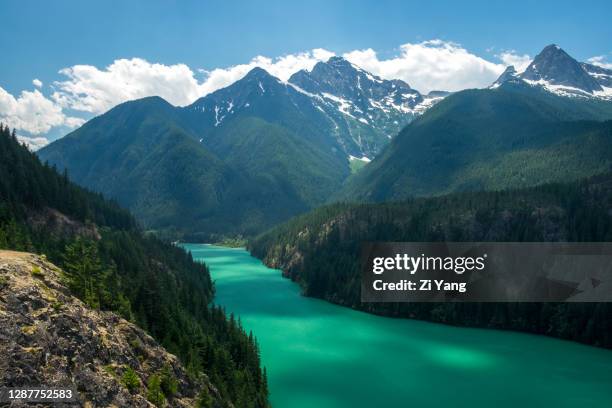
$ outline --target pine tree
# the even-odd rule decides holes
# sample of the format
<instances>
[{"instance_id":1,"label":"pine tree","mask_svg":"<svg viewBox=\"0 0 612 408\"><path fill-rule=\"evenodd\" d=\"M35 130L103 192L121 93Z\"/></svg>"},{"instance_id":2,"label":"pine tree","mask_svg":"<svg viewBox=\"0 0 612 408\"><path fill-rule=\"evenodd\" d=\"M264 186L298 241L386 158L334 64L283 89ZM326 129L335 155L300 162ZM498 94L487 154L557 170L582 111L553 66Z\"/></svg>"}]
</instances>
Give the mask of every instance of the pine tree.
<instances>
[{"instance_id":1,"label":"pine tree","mask_svg":"<svg viewBox=\"0 0 612 408\"><path fill-rule=\"evenodd\" d=\"M164 394L161 387L161 377L157 374L153 374L149 379L147 385L147 399L157 407L163 407L165 404L165 399Z\"/></svg>"},{"instance_id":2,"label":"pine tree","mask_svg":"<svg viewBox=\"0 0 612 408\"><path fill-rule=\"evenodd\" d=\"M71 290L87 304L91 307L99 309L108 302L111 297L106 286L107 278L113 272L104 268L100 259L96 243L95 242L78 237L74 242L66 246L64 253L64 270L68 276L68 284Z\"/></svg>"}]
</instances>

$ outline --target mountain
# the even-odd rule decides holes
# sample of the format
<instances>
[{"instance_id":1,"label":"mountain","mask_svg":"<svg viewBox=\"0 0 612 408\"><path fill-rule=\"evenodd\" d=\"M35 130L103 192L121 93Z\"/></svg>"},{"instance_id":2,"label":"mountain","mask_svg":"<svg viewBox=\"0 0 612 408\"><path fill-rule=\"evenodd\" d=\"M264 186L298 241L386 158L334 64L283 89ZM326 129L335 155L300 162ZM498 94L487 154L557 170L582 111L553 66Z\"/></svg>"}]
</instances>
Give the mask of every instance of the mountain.
<instances>
[{"instance_id":1,"label":"mountain","mask_svg":"<svg viewBox=\"0 0 612 408\"><path fill-rule=\"evenodd\" d=\"M331 136L332 126L326 116L317 108L311 97L272 76L262 69L256 67L240 80L226 88L219 90L196 101L182 111L184 122L191 124L203 147L223 160L225 164L250 175L262 176L263 181L257 186L265 188L271 183L278 183L276 187L272 186L273 191L282 191L299 197L301 207L299 211L321 203L330 192L335 190L348 174L348 162L346 154L337 138Z\"/></svg>"},{"instance_id":2,"label":"mountain","mask_svg":"<svg viewBox=\"0 0 612 408\"><path fill-rule=\"evenodd\" d=\"M373 303L361 302L361 246L364 242L609 242L612 238L612 172L604 175L578 182L545 185L523 189L494 192L469 192L390 203L360 204L337 204L321 207L278 226L249 241L249 251L271 268L281 269L284 275L299 283L305 295L324 299L337 304L379 315L417 319L462 326L517 330L563 338L612 349L612 303L391 303L387 302Z\"/></svg>"},{"instance_id":3,"label":"mountain","mask_svg":"<svg viewBox=\"0 0 612 408\"><path fill-rule=\"evenodd\" d=\"M593 97L579 98L562 96L539 86L533 86L507 69L505 75L509 78L488 89L461 91L448 96L406 127L368 166L350 178L335 199L378 201L399 199L415 196L437 195L455 191L486 190L529 186L554 181L574 180L607 171L612 164L612 101Z\"/></svg>"},{"instance_id":4,"label":"mountain","mask_svg":"<svg viewBox=\"0 0 612 408\"><path fill-rule=\"evenodd\" d=\"M34 262L42 262L28 271L37 284L31 285L22 277L23 271L15 271L13 255L0 252L0 265L10 258L8 276L0 270L1 307L6 306L11 313L18 313L20 321L29 321L28 326L21 326L24 335L4 337L5 331L0 330L1 345L32 347L24 368L32 368L27 375L48 375L58 379L71 370L71 365L46 366L43 373L34 371L37 363L32 359L63 358L60 351L52 350L51 355L39 354L52 345L53 335L69 349L82 355L70 355L78 365L73 373L85 376L75 381L84 383L102 367L90 367L86 365L98 352L105 353L97 345L108 347L115 337L120 328L104 332L106 324L124 325L120 319L109 316L110 311L139 326L169 352L177 356L190 375L196 378L208 375L226 406L268 407L265 377L259 365L257 345L234 319L229 319L222 310L212 305L214 287L207 266L196 262L183 250L142 232L131 214L114 203L71 182L66 174L60 175L17 141L15 133L0 124L0 248L41 254ZM138 370L150 362L145 346L152 343L149 339L129 338L130 349L116 350L102 356L111 364L116 361ZM94 324L81 326L69 318L83 306L102 312L88 313ZM62 268L62 284L70 293L56 285L55 276L45 258ZM0 363L0 377L6 373L26 380L17 372L5 371L6 364ZM123 375L127 368L110 366L108 370ZM98 336L95 326L111 337ZM139 380L131 374L131 382L141 387ZM44 303L37 300L37 291L42 291ZM53 290L63 291L64 297L55 296ZM2 325L2 329L13 330L12 326ZM81 300L75 306L72 296ZM51 304L52 310L47 310L44 304ZM142 378L144 373L140 371L136 374ZM128 327L125 333L135 332ZM7 317L0 311L0 318ZM179 394L189 391L180 389ZM10 279L8 290L6 278Z\"/></svg>"},{"instance_id":5,"label":"mountain","mask_svg":"<svg viewBox=\"0 0 612 408\"><path fill-rule=\"evenodd\" d=\"M155 230L239 234L251 233L286 219L323 201L349 175L348 160L335 144L304 112L308 106L300 110L292 103L310 100L261 70L252 72L227 91L232 93L231 99L223 92L214 93L186 108L176 108L157 96L121 104L38 152L41 158L68 171L76 182L112 197L137 214L147 228ZM220 107L236 104L228 111ZM267 93L261 91L260 84L267 87Z\"/></svg>"},{"instance_id":6,"label":"mountain","mask_svg":"<svg viewBox=\"0 0 612 408\"><path fill-rule=\"evenodd\" d=\"M446 95L443 91L424 96L401 80L384 80L361 69L340 57L332 57L326 62L318 62L311 71L302 70L292 75L287 82L281 81L260 68L255 68L239 81L198 100L185 109L195 114L190 119L199 133L210 133L210 127L222 128L222 124L242 116L253 116L287 128L310 143L320 144L341 155L342 160L348 156L361 157L373 157L404 126Z\"/></svg>"},{"instance_id":7,"label":"mountain","mask_svg":"<svg viewBox=\"0 0 612 408\"><path fill-rule=\"evenodd\" d=\"M288 143L282 145L285 149L282 154L259 157L259 164L271 172L276 171L282 175L281 181L266 173L251 174L231 166L200 142L198 135L183 123L182 112L160 98L153 97L123 104L88 122L82 127L39 152L42 158L61 168L67 168L75 181L114 198L137 214L147 228L165 230L173 228L185 231L217 231L223 225L240 226L239 232L249 231L253 224L260 227L284 219L307 208L290 184L277 189L275 183L288 183L282 160L300 153L299 148ZM315 171L310 175L306 166L301 169L317 183L316 174L320 169L329 170L326 165L315 161ZM265 132L265 141L278 137L272 132L266 132L253 126L251 136L256 137L259 132ZM320 194L331 188L324 180L319 183Z\"/></svg>"},{"instance_id":8,"label":"mountain","mask_svg":"<svg viewBox=\"0 0 612 408\"><path fill-rule=\"evenodd\" d=\"M437 101L441 99L442 95L423 96L402 80L385 80L369 73L340 57L332 57L326 62L318 62L311 71L302 70L290 76L289 83L315 96L316 106L327 114L334 122L338 134L348 134L349 138L344 138L343 144L347 153L356 157L373 157L396 134L407 124Z\"/></svg>"},{"instance_id":9,"label":"mountain","mask_svg":"<svg viewBox=\"0 0 612 408\"><path fill-rule=\"evenodd\" d=\"M492 89L494 89L509 81L515 80L518 74L514 66L508 66L504 71L498 78L491 86Z\"/></svg>"},{"instance_id":10,"label":"mountain","mask_svg":"<svg viewBox=\"0 0 612 408\"><path fill-rule=\"evenodd\" d=\"M495 82L493 87L509 80L519 79L533 86L538 86L562 96L583 97L596 97L608 99L612 99L612 71L604 68L585 63L578 62L558 46L553 44L546 47L540 52L523 72L519 73L512 68L513 72L504 72L500 78Z\"/></svg>"},{"instance_id":11,"label":"mountain","mask_svg":"<svg viewBox=\"0 0 612 408\"><path fill-rule=\"evenodd\" d=\"M0 351L8 365L0 368L0 382L7 387L24 388L38 383L51 388L72 388L79 406L149 406L149 401L158 406L181 407L195 407L199 399L206 399L219 405L224 402L218 390L205 375L199 380L190 375L178 359L164 349L142 329L113 313L94 310L70 294L61 275L66 273L42 257L29 253L0 250L0 296L4 301L0 303ZM174 386L164 388L161 384Z\"/></svg>"},{"instance_id":12,"label":"mountain","mask_svg":"<svg viewBox=\"0 0 612 408\"><path fill-rule=\"evenodd\" d=\"M134 212L148 229L190 239L212 239L218 235L254 234L325 202L341 185L355 167L356 158L366 160L380 150L399 128L436 101L443 99L443 94L424 97L400 81L386 81L373 76L342 59L333 58L326 63L320 63L309 73L300 71L288 82L281 81L260 68L253 69L243 78L184 107L174 107L157 96L121 104L38 152L41 158L61 169L67 169L76 182L113 198ZM363 115L357 117L357 109L363 110ZM318 82L305 83L306 77Z\"/></svg>"}]
</instances>

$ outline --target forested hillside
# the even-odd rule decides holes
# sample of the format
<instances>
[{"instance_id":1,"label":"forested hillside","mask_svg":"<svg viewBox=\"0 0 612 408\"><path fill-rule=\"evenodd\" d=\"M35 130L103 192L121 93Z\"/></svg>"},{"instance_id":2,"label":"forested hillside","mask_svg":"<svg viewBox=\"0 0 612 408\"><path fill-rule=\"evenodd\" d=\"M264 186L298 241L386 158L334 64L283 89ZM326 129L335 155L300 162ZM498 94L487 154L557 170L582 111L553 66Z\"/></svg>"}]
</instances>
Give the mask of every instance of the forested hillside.
<instances>
[{"instance_id":1,"label":"forested hillside","mask_svg":"<svg viewBox=\"0 0 612 408\"><path fill-rule=\"evenodd\" d=\"M610 169L612 164L612 101L560 96L524 83L507 82L494 89L467 90L450 95L408 126L364 169L349 179L342 192L337 195L337 200L360 201L382 201L404 199L411 197L438 195L452 192L490 190L527 187L549 182L570 181L599 174Z\"/></svg>"},{"instance_id":2,"label":"forested hillside","mask_svg":"<svg viewBox=\"0 0 612 408\"><path fill-rule=\"evenodd\" d=\"M210 304L214 295L214 288L205 265L193 262L191 256L183 250L165 243L140 231L131 215L116 204L73 184L65 173L60 175L21 145L7 127L0 126L0 248L41 253L65 270L66 285L91 308L114 311L145 329L169 351L178 355L193 377L206 373L227 402L239 407L267 407L267 388L265 374L260 368L258 347L252 335L247 335L236 320Z\"/></svg>"},{"instance_id":3,"label":"forested hillside","mask_svg":"<svg viewBox=\"0 0 612 408\"><path fill-rule=\"evenodd\" d=\"M544 334L610 348L612 344L612 305L608 303L486 303L360 303L360 246L362 241L403 241L426 242L430 241L553 242L557 241L600 242L612 241L612 174L608 174L569 184L549 184L526 189L491 192L462 193L383 204L338 204L320 208L275 228L251 241L249 247L252 254L262 259L269 266L282 269L286 275L300 284L305 295L322 298L335 303L381 315L412 318L458 325L518 330Z\"/></svg>"}]
</instances>

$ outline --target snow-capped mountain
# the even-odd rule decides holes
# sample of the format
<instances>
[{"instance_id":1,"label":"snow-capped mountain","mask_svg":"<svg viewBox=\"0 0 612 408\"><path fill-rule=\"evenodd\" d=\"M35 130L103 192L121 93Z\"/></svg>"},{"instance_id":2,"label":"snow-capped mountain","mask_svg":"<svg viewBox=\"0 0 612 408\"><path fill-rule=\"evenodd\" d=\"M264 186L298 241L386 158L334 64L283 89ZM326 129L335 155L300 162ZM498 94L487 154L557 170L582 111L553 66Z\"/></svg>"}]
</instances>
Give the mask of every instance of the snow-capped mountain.
<instances>
[{"instance_id":1,"label":"snow-capped mountain","mask_svg":"<svg viewBox=\"0 0 612 408\"><path fill-rule=\"evenodd\" d=\"M292 128L298 134L302 134L310 140L322 142L347 158L358 157L373 158L388 141L410 122L449 93L438 91L423 96L402 80L384 80L354 65L340 57L332 57L326 62L320 62L310 71L303 70L296 73L285 83L260 68L255 68L239 81L202 98L186 109L199 115L193 119L198 128L211 126L217 129L241 114L263 118L268 121Z\"/></svg>"},{"instance_id":2,"label":"snow-capped mountain","mask_svg":"<svg viewBox=\"0 0 612 408\"><path fill-rule=\"evenodd\" d=\"M371 157L378 147L370 148L364 143L364 133L377 146L383 145L406 125L448 94L444 92L433 93L429 95L423 95L401 80L386 80L372 74L354 65L342 57L332 57L326 62L318 62L311 71L302 70L294 74L288 81L296 88L314 96L316 105L329 116L337 125L337 131L346 132L362 149L363 155Z\"/></svg>"},{"instance_id":3,"label":"snow-capped mountain","mask_svg":"<svg viewBox=\"0 0 612 408\"><path fill-rule=\"evenodd\" d=\"M504 72L493 84L490 88L495 88L509 81L519 81L534 86L538 86L558 95L573 97L595 97L605 99L612 99L612 70L585 63L578 62L558 46L553 44L543 49L523 72L519 73L515 71L513 67L508 67Z\"/></svg>"},{"instance_id":4,"label":"snow-capped mountain","mask_svg":"<svg viewBox=\"0 0 612 408\"><path fill-rule=\"evenodd\" d=\"M196 232L253 234L326 202L330 196L341 188L343 182L378 153L401 126L445 95L438 92L426 98L401 81L385 81L336 58L311 72L313 83L306 84L280 80L259 67L253 69L238 81L201 98L187 107L175 107L158 96L127 102L90 121L69 136L49 145L38 153L46 160L70 171L76 181L116 199L139 214L146 225L162 229L170 226ZM337 64L346 66L342 73L333 74Z\"/></svg>"}]
</instances>

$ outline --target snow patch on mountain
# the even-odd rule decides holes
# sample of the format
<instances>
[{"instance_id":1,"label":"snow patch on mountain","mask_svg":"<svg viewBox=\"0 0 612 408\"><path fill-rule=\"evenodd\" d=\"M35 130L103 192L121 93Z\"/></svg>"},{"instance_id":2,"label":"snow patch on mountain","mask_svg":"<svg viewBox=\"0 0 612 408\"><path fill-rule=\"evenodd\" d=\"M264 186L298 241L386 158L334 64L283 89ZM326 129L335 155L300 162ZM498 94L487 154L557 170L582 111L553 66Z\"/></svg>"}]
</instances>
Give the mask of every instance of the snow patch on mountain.
<instances>
[{"instance_id":1,"label":"snow patch on mountain","mask_svg":"<svg viewBox=\"0 0 612 408\"><path fill-rule=\"evenodd\" d=\"M358 157L351 155L349 155L349 161L361 161L367 163L368 163L372 160L366 156Z\"/></svg>"},{"instance_id":2,"label":"snow patch on mountain","mask_svg":"<svg viewBox=\"0 0 612 408\"><path fill-rule=\"evenodd\" d=\"M594 94L597 97L605 99L612 99L612 87L608 87L602 86L603 91L595 91Z\"/></svg>"},{"instance_id":3,"label":"snow patch on mountain","mask_svg":"<svg viewBox=\"0 0 612 408\"><path fill-rule=\"evenodd\" d=\"M550 92L560 96L573 97L583 97L587 98L593 96L593 94L576 87L569 86L563 85L557 85L543 79L535 81L533 80L521 79L526 83L532 86L539 86L545 89Z\"/></svg>"},{"instance_id":4,"label":"snow patch on mountain","mask_svg":"<svg viewBox=\"0 0 612 408\"><path fill-rule=\"evenodd\" d=\"M342 113L355 119L355 115L354 117L349 110L350 108L354 108L353 104L347 100L337 96L324 92L322 94L323 97L332 101L338 104L338 110Z\"/></svg>"}]
</instances>

